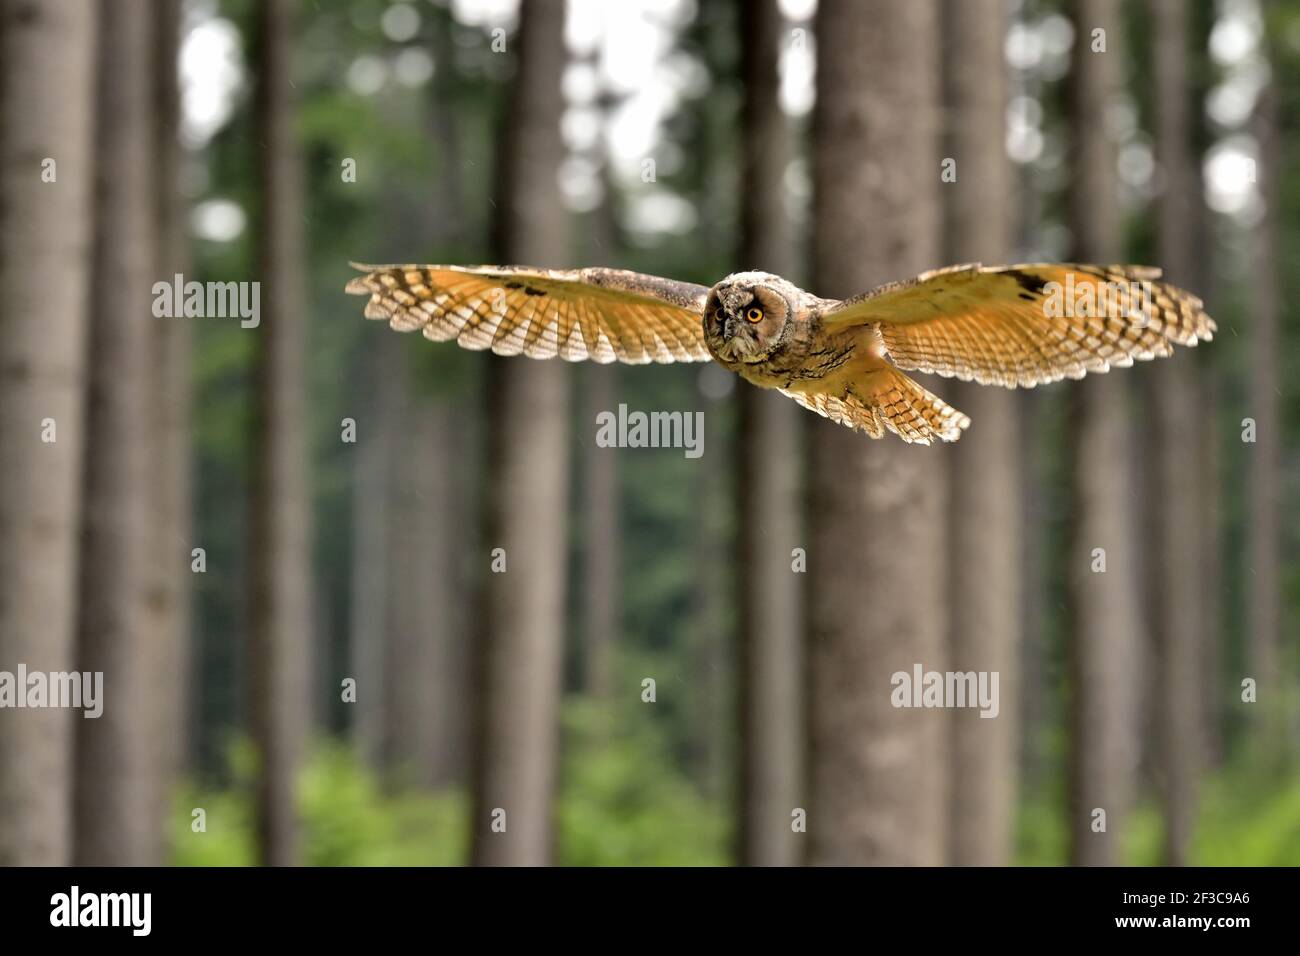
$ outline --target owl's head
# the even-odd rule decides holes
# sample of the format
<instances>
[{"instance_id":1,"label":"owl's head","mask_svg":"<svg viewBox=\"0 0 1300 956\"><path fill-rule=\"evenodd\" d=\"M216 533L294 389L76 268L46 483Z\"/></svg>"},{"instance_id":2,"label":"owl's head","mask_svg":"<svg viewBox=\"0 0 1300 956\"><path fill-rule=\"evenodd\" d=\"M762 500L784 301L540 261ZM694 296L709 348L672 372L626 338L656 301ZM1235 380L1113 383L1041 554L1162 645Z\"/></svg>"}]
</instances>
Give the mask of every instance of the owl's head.
<instances>
[{"instance_id":1,"label":"owl's head","mask_svg":"<svg viewBox=\"0 0 1300 956\"><path fill-rule=\"evenodd\" d=\"M762 362L787 341L795 313L797 288L778 276L762 272L745 272L730 275L715 285L707 297L704 318L705 339L710 351L725 364L745 364Z\"/></svg>"}]
</instances>

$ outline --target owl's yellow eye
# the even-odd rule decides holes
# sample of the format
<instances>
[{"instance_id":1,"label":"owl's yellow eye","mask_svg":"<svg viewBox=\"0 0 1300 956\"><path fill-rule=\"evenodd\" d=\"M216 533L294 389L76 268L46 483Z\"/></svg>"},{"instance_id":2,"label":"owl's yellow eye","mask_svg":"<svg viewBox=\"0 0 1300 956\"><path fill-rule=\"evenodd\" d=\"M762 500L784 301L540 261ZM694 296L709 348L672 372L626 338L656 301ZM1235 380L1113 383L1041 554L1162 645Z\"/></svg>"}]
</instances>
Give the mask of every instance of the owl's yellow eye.
<instances>
[{"instance_id":1,"label":"owl's yellow eye","mask_svg":"<svg viewBox=\"0 0 1300 956\"><path fill-rule=\"evenodd\" d=\"M750 307L745 314L748 321L752 323L756 323L762 320L764 314L762 309L755 307Z\"/></svg>"}]
</instances>

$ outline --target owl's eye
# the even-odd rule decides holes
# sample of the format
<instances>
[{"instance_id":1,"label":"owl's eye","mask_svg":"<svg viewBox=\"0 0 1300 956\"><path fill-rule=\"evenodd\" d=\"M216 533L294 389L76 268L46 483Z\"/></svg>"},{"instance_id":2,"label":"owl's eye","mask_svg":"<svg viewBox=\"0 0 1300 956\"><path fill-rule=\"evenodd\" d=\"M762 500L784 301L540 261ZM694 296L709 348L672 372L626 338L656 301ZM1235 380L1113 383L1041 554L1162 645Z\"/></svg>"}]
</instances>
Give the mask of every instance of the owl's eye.
<instances>
[{"instance_id":1,"label":"owl's eye","mask_svg":"<svg viewBox=\"0 0 1300 956\"><path fill-rule=\"evenodd\" d=\"M755 307L750 307L745 314L748 321L752 323L756 323L762 320L764 314L762 309Z\"/></svg>"}]
</instances>

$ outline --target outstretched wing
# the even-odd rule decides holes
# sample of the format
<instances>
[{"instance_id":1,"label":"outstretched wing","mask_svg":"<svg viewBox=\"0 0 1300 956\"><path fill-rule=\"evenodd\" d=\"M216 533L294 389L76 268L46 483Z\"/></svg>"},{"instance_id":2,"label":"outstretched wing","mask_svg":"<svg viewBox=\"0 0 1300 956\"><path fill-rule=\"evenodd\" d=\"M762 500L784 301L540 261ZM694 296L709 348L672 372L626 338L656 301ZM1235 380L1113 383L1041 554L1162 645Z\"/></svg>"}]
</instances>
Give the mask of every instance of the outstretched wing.
<instances>
[{"instance_id":1,"label":"outstretched wing","mask_svg":"<svg viewBox=\"0 0 1300 956\"><path fill-rule=\"evenodd\" d=\"M389 265L355 267L366 273L349 281L346 292L371 295L364 312L367 318L388 320L399 331L420 331L434 341L455 341L466 349L491 349L495 354L550 358L639 364L702 361L710 359L703 337L702 315L708 290L702 286L617 269L550 270L510 266Z\"/></svg>"},{"instance_id":2,"label":"outstretched wing","mask_svg":"<svg viewBox=\"0 0 1300 956\"><path fill-rule=\"evenodd\" d=\"M860 296L837 303L822 316L829 328L841 323L877 325L889 360L897 366L987 384L1028 387L1068 377L1075 378L1171 353L1175 344L1193 346L1200 340L1210 340L1216 328L1195 296L1159 280L1160 270L1148 267L1041 264L989 267L972 264L928 272L913 280L886 285Z\"/></svg>"}]
</instances>

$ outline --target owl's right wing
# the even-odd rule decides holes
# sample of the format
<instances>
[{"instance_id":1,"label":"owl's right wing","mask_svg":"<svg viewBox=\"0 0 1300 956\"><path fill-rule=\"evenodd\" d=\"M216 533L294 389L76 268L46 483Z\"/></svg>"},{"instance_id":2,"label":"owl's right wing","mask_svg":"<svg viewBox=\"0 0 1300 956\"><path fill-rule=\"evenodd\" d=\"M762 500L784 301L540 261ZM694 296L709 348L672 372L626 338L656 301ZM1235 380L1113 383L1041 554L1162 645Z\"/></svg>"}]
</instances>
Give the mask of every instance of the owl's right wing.
<instances>
[{"instance_id":1,"label":"owl's right wing","mask_svg":"<svg viewBox=\"0 0 1300 956\"><path fill-rule=\"evenodd\" d=\"M1097 372L1172 353L1174 344L1193 346L1212 337L1215 326L1196 297L1159 279L1161 271L1149 267L1041 264L989 267L973 264L931 271L909 281L888 284L858 297L833 304L821 317L828 327L844 324L874 324L879 330L888 359L898 367L988 384L1024 387Z\"/></svg>"},{"instance_id":2,"label":"owl's right wing","mask_svg":"<svg viewBox=\"0 0 1300 956\"><path fill-rule=\"evenodd\" d=\"M490 349L497 354L549 358L637 364L705 361L711 358L704 341L702 317L708 291L704 286L616 269L551 270L514 266L389 265L369 266L353 265L364 273L348 282L346 292L371 295L364 312L367 318L388 320L397 331L421 330L424 336L435 341L455 341L466 349Z\"/></svg>"}]
</instances>

